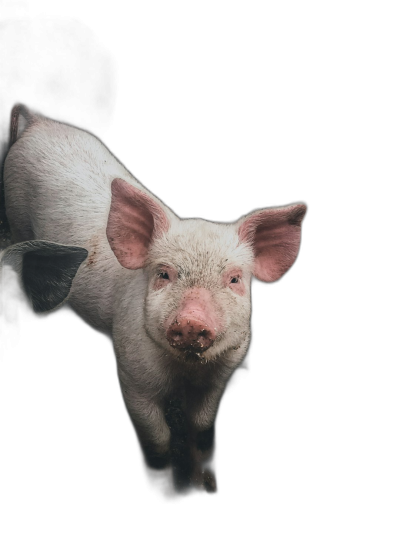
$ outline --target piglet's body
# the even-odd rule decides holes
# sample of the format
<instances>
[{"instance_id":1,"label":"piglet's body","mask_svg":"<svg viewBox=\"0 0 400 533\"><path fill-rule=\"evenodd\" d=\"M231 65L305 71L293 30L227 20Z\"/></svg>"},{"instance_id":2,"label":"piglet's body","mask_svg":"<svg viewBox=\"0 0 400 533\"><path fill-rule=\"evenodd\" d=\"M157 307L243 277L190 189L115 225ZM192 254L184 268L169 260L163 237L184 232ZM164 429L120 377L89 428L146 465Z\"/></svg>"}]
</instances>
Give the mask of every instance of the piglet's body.
<instances>
[{"instance_id":1,"label":"piglet's body","mask_svg":"<svg viewBox=\"0 0 400 533\"><path fill-rule=\"evenodd\" d=\"M112 333L123 397L150 466L161 467L173 461L177 484L195 483L213 491L216 487L213 475L202 470L201 463L212 448L215 418L219 401L229 377L245 356L250 338L250 283L252 274L265 281L275 281L291 266L297 255L300 242L300 225L306 211L303 204L256 211L232 224L220 224L198 219L180 219L166 206L148 191L124 168L98 139L86 132L30 113L25 107L14 107L12 118L12 145L5 163L4 176L6 208L14 242L38 239L87 249L88 255L75 276L70 293L70 304L93 326Z\"/></svg>"}]
</instances>

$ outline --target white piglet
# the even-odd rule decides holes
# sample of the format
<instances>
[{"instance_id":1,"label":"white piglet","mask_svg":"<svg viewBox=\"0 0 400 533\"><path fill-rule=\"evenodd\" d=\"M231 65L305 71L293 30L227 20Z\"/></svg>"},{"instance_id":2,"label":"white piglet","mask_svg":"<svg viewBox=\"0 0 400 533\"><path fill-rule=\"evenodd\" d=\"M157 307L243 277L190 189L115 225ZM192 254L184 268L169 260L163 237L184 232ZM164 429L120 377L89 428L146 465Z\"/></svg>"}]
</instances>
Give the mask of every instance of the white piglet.
<instances>
[{"instance_id":1,"label":"white piglet","mask_svg":"<svg viewBox=\"0 0 400 533\"><path fill-rule=\"evenodd\" d=\"M265 282L275 281L287 271L296 259L300 245L301 223L306 211L304 204L257 210L233 223L216 223L198 219L181 219L137 181L97 138L85 131L33 114L23 106L16 106L12 113L11 146L5 162L4 179L6 210L14 242L38 239L86 249L89 253L73 280L69 301L76 311L94 326L112 334L123 396L149 465L158 469L172 463L175 483L178 488L196 484L210 491L216 490L215 476L203 466L213 447L214 423L220 399L229 378L247 353L250 337L250 284L252 275Z\"/></svg>"}]
</instances>

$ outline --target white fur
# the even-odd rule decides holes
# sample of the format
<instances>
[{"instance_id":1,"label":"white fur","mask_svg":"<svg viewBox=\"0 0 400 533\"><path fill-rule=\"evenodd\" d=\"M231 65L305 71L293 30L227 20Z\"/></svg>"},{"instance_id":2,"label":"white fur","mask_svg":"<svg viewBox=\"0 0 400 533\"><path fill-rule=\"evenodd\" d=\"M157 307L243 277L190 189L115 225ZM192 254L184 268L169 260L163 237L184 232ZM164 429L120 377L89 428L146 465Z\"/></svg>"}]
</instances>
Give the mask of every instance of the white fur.
<instances>
[{"instance_id":1,"label":"white fur","mask_svg":"<svg viewBox=\"0 0 400 533\"><path fill-rule=\"evenodd\" d=\"M4 175L7 212L14 240L40 239L87 248L89 255L79 270L72 287L70 301L77 312L96 327L112 333L123 395L142 441L151 443L158 453L166 452L169 442L169 430L164 419L162 408L164 399L185 381L199 398L188 406L193 423L198 430L208 429L213 423L219 400L229 377L246 353L250 337L250 285L253 256L250 246L239 243L235 224L219 224L196 219L181 220L139 183L96 137L84 131L34 115L6 158ZM111 198L111 181L118 177L144 191L162 206L170 223L170 230L152 243L146 268L134 272L121 267L110 248L106 235L106 230ZM177 308L185 290L193 285L208 288L224 326L202 364L180 361L178 352L168 344L161 326L167 315ZM159 263L174 266L181 273L178 282L158 291L152 291L149 284ZM223 271L231 266L242 268L246 295L239 296L221 282Z\"/></svg>"}]
</instances>

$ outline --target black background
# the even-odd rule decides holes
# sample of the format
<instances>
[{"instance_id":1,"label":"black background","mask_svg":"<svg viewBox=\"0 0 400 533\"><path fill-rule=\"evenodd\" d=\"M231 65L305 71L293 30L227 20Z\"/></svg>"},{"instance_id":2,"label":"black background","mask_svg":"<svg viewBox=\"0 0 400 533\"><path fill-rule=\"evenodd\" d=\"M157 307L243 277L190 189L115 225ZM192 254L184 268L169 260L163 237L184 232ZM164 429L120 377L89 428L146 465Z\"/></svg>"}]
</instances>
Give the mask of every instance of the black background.
<instances>
[{"instance_id":1,"label":"black background","mask_svg":"<svg viewBox=\"0 0 400 533\"><path fill-rule=\"evenodd\" d=\"M291 271L276 285L252 284L252 341L245 368L237 371L223 398L217 418L216 470L219 493L216 497L196 497L165 507L147 492L138 444L121 399L111 344L71 313L63 310L45 319L35 319L24 307L19 309L18 344L2 364L3 478L9 504L44 512L50 507L67 514L81 507L90 508L97 517L116 506L137 522L141 516L155 519L159 510L190 510L194 523L210 509L220 511L221 517L256 516L285 521L306 514L309 519L318 510L348 505L333 488L339 475L343 437L337 435L334 408L341 391L332 387L333 359L329 354L330 340L323 337L324 311L320 304L324 289L317 276L324 264L320 254L324 202L333 170L330 123L332 110L331 50L326 38L328 19L323 15L317 22L306 12L217 11L157 9L147 14L134 7L122 12L109 6L103 14L85 13L73 7L46 12L14 3L2 20L29 15L32 34L44 16L70 16L93 32L92 42L74 47L74 30L57 41L57 32L50 38L58 43L37 51L41 37L23 52L29 56L8 75L9 55L2 57L0 96L3 125L12 102L20 99L50 116L75 124L95 134L137 179L182 218L200 218L216 221L233 221L256 208L278 206L303 201L310 207L303 226L303 238L299 258ZM57 70L61 84L50 89L43 81ZM19 37L11 47L23 46ZM111 81L104 83L104 70Z\"/></svg>"}]
</instances>

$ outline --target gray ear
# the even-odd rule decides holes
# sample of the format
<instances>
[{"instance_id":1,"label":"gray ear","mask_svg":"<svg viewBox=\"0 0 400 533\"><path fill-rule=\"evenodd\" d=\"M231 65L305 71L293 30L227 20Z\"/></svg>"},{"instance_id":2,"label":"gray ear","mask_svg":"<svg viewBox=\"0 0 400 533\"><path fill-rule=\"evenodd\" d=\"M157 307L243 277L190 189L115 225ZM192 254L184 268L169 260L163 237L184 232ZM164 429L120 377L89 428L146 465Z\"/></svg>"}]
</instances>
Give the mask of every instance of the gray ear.
<instances>
[{"instance_id":1,"label":"gray ear","mask_svg":"<svg viewBox=\"0 0 400 533\"><path fill-rule=\"evenodd\" d=\"M84 248L62 245L45 241L27 241L7 248L2 259L2 263L11 265L19 272L24 288L36 312L48 311L58 306L68 297L73 280L82 262L86 259L88 252Z\"/></svg>"}]
</instances>

